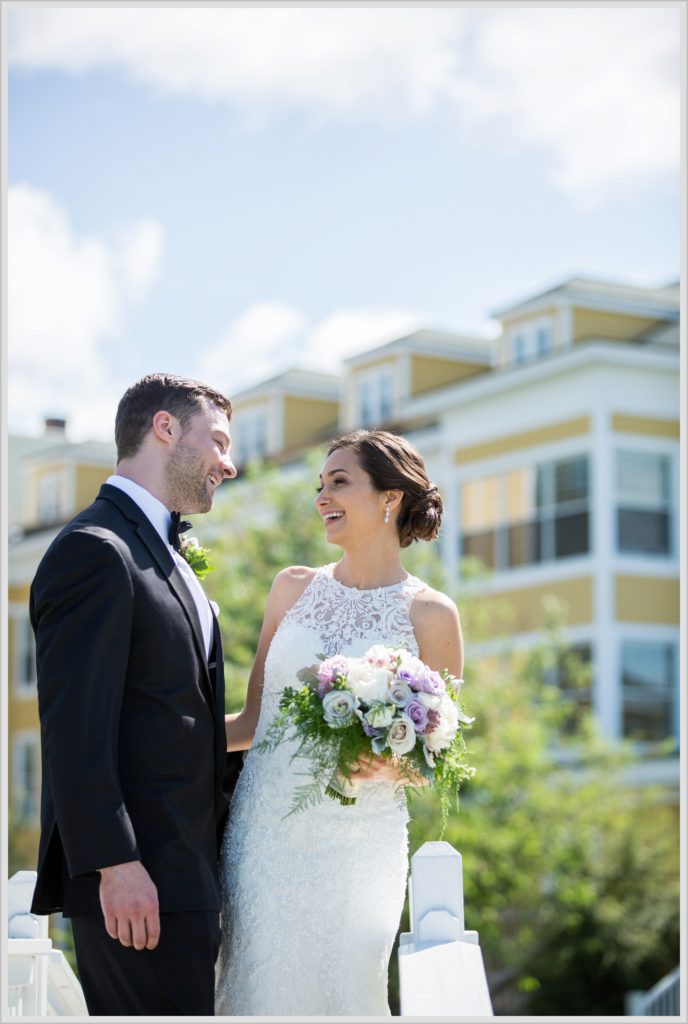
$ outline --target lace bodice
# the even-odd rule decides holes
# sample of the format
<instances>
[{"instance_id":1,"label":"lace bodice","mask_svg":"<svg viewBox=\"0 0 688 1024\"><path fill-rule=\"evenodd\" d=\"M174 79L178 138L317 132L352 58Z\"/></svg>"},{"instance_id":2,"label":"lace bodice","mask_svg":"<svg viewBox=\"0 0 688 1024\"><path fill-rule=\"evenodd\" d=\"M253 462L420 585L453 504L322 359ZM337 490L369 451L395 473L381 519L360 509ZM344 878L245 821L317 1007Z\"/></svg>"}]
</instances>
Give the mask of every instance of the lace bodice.
<instances>
[{"instance_id":1,"label":"lace bodice","mask_svg":"<svg viewBox=\"0 0 688 1024\"><path fill-rule=\"evenodd\" d=\"M361 590L341 584L333 575L335 562L318 569L299 599L284 616L276 632L267 655L259 721L254 742L261 740L269 723L277 712L281 692L286 685L297 685L296 673L302 668L317 662L318 655L332 656L338 654L361 657L371 645L402 646L417 656L418 648L410 618L410 606L416 594L426 586L422 581L410 575L397 584L368 590Z\"/></svg>"},{"instance_id":2,"label":"lace bodice","mask_svg":"<svg viewBox=\"0 0 688 1024\"><path fill-rule=\"evenodd\" d=\"M319 569L301 597L287 613L281 625L299 624L319 632L323 646L322 652L328 656L343 653L343 649L361 641L394 643L407 648L417 655L418 650L409 615L412 600L419 591L425 588L425 584L412 575L394 585L366 590L361 590L341 584L333 575L336 562Z\"/></svg>"}]
</instances>

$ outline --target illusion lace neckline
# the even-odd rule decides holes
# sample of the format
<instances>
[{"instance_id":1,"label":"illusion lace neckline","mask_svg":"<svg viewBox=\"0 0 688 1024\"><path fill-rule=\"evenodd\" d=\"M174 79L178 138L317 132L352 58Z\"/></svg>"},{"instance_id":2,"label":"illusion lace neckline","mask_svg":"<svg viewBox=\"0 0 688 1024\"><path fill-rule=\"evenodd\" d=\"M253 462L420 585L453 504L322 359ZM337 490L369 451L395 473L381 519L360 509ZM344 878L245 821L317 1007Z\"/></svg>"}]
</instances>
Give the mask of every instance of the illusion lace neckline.
<instances>
[{"instance_id":1,"label":"illusion lace neckline","mask_svg":"<svg viewBox=\"0 0 688 1024\"><path fill-rule=\"evenodd\" d=\"M334 570L339 563L332 562L320 568L337 585L345 590L360 594L370 594L382 591L391 591L403 587L411 581L416 579L407 572L405 577L401 580L395 583L378 587L366 588L361 588L345 584L339 580L334 575Z\"/></svg>"}]
</instances>

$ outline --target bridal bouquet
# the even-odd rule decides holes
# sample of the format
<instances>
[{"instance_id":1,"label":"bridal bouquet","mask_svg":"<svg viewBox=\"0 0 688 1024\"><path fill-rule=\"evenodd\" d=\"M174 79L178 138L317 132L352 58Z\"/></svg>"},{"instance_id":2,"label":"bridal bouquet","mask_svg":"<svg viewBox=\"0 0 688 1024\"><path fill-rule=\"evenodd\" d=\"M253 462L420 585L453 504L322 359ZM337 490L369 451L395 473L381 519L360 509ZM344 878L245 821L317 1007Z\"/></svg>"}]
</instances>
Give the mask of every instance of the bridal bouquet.
<instances>
[{"instance_id":1,"label":"bridal bouquet","mask_svg":"<svg viewBox=\"0 0 688 1024\"><path fill-rule=\"evenodd\" d=\"M473 776L475 769L466 764L466 747L461 728L474 722L463 712L458 698L462 682L446 671L436 672L405 650L375 645L361 657L321 657L320 663L303 669L297 674L304 686L284 689L277 714L258 749L275 749L289 733L299 742L293 757L307 757L313 770L309 783L296 789L290 814L317 802L326 794L344 804L356 803L356 788L352 776L357 772L359 761L375 755L394 759L407 785L418 785L426 778L439 794L444 824L452 797L457 797L461 782Z\"/></svg>"}]
</instances>

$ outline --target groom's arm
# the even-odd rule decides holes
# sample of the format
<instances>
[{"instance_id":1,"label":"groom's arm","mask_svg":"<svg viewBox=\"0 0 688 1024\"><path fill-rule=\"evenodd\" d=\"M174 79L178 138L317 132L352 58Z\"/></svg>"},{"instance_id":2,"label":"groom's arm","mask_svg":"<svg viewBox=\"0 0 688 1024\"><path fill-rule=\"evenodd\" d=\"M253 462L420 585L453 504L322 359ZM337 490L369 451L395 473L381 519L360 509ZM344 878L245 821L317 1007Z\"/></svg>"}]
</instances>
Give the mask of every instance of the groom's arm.
<instances>
[{"instance_id":1,"label":"groom's arm","mask_svg":"<svg viewBox=\"0 0 688 1024\"><path fill-rule=\"evenodd\" d=\"M44 558L32 586L31 616L36 636L39 710L42 730L43 769L49 780L61 840L71 877L101 871L100 897L107 932L126 946L153 949L157 944L160 930L156 887L140 861L140 853L120 784L118 766L119 721L129 655L133 610L133 588L129 573L114 536L96 528L66 534Z\"/></svg>"},{"instance_id":2,"label":"groom's arm","mask_svg":"<svg viewBox=\"0 0 688 1024\"><path fill-rule=\"evenodd\" d=\"M43 761L52 794L59 831L70 875L77 876L111 865L140 859L140 853L119 780L118 763L119 720L128 663L133 609L133 589L126 564L108 532L94 529L65 534L42 561L32 588L31 611L36 637L39 711L41 720Z\"/></svg>"}]
</instances>

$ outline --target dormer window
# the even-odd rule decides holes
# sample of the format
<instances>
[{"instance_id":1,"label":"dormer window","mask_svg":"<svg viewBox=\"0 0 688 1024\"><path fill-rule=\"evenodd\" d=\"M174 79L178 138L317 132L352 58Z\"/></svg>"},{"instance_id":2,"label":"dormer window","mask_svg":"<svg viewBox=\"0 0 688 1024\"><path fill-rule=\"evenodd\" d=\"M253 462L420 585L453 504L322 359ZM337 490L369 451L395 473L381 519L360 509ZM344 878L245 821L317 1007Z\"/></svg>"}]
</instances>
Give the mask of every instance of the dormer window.
<instances>
[{"instance_id":1,"label":"dormer window","mask_svg":"<svg viewBox=\"0 0 688 1024\"><path fill-rule=\"evenodd\" d=\"M238 451L237 456L239 463L244 463L254 459L262 458L266 453L267 449L267 417L264 411L248 411L242 412L238 434Z\"/></svg>"},{"instance_id":2,"label":"dormer window","mask_svg":"<svg viewBox=\"0 0 688 1024\"><path fill-rule=\"evenodd\" d=\"M37 503L38 519L39 524L51 524L59 521L62 513L62 493L61 472L49 472L38 479L38 499Z\"/></svg>"},{"instance_id":3,"label":"dormer window","mask_svg":"<svg viewBox=\"0 0 688 1024\"><path fill-rule=\"evenodd\" d=\"M550 318L539 317L530 321L524 322L508 331L508 358L512 366L518 366L549 355L553 348L553 342Z\"/></svg>"},{"instance_id":4,"label":"dormer window","mask_svg":"<svg viewBox=\"0 0 688 1024\"><path fill-rule=\"evenodd\" d=\"M545 356L551 351L551 334L548 326L540 326L537 330L537 352L538 356Z\"/></svg>"},{"instance_id":5,"label":"dormer window","mask_svg":"<svg viewBox=\"0 0 688 1024\"><path fill-rule=\"evenodd\" d=\"M360 372L358 382L358 419L361 426L367 427L388 421L391 417L392 411L392 387L391 372L389 367L378 368Z\"/></svg>"},{"instance_id":6,"label":"dormer window","mask_svg":"<svg viewBox=\"0 0 688 1024\"><path fill-rule=\"evenodd\" d=\"M513 362L517 365L525 362L527 358L527 340L525 334L519 333L513 338Z\"/></svg>"}]
</instances>

